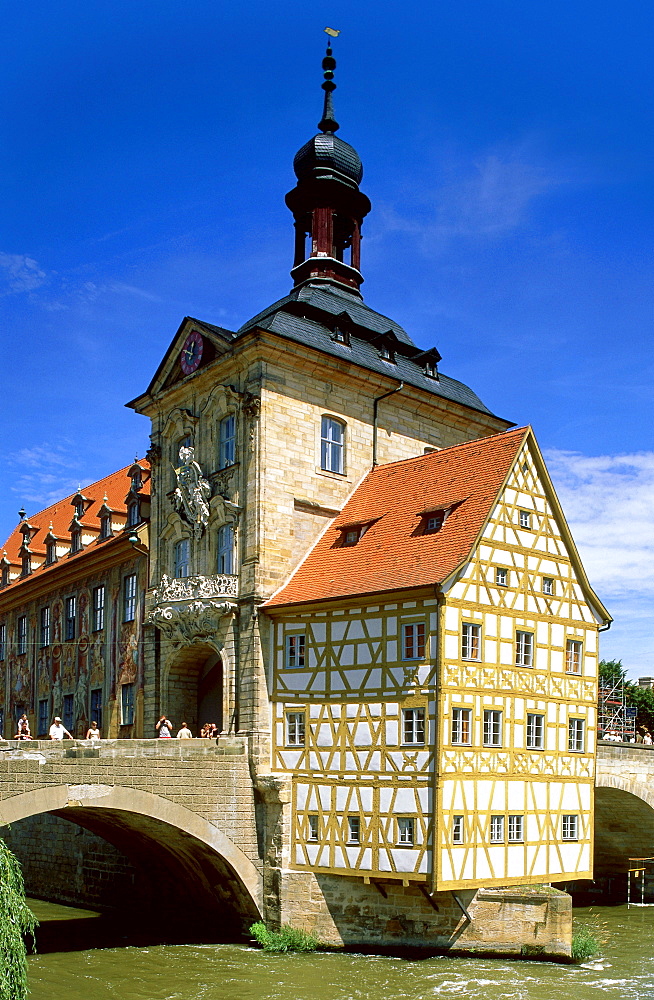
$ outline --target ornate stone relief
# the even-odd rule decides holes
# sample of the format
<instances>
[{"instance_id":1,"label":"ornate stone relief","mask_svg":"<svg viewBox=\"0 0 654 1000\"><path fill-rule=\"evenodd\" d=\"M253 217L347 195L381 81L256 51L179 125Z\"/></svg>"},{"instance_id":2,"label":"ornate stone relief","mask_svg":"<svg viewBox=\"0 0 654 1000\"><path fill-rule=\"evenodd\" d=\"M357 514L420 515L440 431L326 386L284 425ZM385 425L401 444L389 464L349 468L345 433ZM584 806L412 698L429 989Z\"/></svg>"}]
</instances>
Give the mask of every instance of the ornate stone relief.
<instances>
[{"instance_id":1,"label":"ornate stone relief","mask_svg":"<svg viewBox=\"0 0 654 1000\"><path fill-rule=\"evenodd\" d=\"M176 509L185 520L192 526L194 537L199 540L206 527L209 519L209 509L208 502L211 495L211 488L209 483L203 476L200 466L194 459L194 447L181 447L179 451L180 466L175 469L177 485L173 493L172 501Z\"/></svg>"},{"instance_id":2,"label":"ornate stone relief","mask_svg":"<svg viewBox=\"0 0 654 1000\"><path fill-rule=\"evenodd\" d=\"M256 418L260 416L261 401L260 397L250 392L246 392L243 398L242 407L242 411L246 417Z\"/></svg>"},{"instance_id":3,"label":"ornate stone relief","mask_svg":"<svg viewBox=\"0 0 654 1000\"><path fill-rule=\"evenodd\" d=\"M198 576L183 578L170 578L164 574L158 587L153 590L152 598L157 605L174 601L187 601L200 598L231 597L236 597L238 593L238 576L220 575L208 577Z\"/></svg>"}]
</instances>

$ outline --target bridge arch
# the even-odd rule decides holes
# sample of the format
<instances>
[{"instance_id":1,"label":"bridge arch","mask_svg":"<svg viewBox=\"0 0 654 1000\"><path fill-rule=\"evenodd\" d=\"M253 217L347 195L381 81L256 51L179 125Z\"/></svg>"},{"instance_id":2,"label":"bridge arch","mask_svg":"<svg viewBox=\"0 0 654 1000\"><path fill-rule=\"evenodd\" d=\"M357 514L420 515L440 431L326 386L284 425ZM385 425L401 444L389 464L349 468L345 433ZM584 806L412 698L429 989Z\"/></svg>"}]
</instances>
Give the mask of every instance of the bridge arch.
<instances>
[{"instance_id":1,"label":"bridge arch","mask_svg":"<svg viewBox=\"0 0 654 1000\"><path fill-rule=\"evenodd\" d=\"M595 791L595 852L594 873L596 878L608 876L626 876L630 858L654 857L654 784L647 783L632 775L622 775L612 772L603 772L598 767Z\"/></svg>"},{"instance_id":2,"label":"bridge arch","mask_svg":"<svg viewBox=\"0 0 654 1000\"><path fill-rule=\"evenodd\" d=\"M251 922L262 917L262 874L240 848L214 824L179 804L150 792L119 785L61 784L42 787L13 796L0 802L0 823L7 825L40 814L49 813L79 825L114 845L143 873L144 883L152 889L152 913L160 902L164 914L174 912L201 921L210 920L217 937L246 931Z\"/></svg>"}]
</instances>

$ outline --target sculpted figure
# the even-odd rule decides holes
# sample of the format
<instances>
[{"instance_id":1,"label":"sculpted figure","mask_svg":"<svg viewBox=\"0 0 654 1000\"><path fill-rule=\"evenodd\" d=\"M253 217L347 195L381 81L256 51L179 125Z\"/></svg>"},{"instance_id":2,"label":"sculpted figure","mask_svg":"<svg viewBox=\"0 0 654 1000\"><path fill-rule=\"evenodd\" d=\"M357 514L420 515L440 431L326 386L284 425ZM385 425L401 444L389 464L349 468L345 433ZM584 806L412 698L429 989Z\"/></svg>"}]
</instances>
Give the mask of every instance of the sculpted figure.
<instances>
[{"instance_id":1,"label":"sculpted figure","mask_svg":"<svg viewBox=\"0 0 654 1000\"><path fill-rule=\"evenodd\" d=\"M180 466L175 469L177 485L173 495L173 502L176 509L192 526L194 535L197 539L201 536L209 520L209 508L208 503L211 493L211 486L203 476L199 465L194 459L194 447L181 447L179 453Z\"/></svg>"}]
</instances>

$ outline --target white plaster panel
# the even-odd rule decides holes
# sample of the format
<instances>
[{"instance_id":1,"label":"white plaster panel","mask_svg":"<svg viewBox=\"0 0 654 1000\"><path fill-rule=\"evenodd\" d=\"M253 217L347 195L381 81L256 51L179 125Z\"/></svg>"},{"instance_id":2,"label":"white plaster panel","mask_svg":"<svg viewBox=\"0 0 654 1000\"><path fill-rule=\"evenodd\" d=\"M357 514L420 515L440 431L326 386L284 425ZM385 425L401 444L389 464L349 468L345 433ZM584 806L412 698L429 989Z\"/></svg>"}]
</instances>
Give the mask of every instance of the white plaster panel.
<instances>
[{"instance_id":1,"label":"white plaster panel","mask_svg":"<svg viewBox=\"0 0 654 1000\"><path fill-rule=\"evenodd\" d=\"M544 644L548 644L549 640L549 627L548 622L539 621L537 624L536 632L537 636L537 642Z\"/></svg>"},{"instance_id":2,"label":"white plaster panel","mask_svg":"<svg viewBox=\"0 0 654 1000\"><path fill-rule=\"evenodd\" d=\"M491 811L495 813L502 812L506 809L506 787L504 782L497 781L495 784L492 792L491 805L490 804Z\"/></svg>"},{"instance_id":3,"label":"white plaster panel","mask_svg":"<svg viewBox=\"0 0 654 1000\"><path fill-rule=\"evenodd\" d=\"M446 634L444 642L444 654L446 659L457 660L459 653L459 640L458 635Z\"/></svg>"},{"instance_id":4,"label":"white plaster panel","mask_svg":"<svg viewBox=\"0 0 654 1000\"><path fill-rule=\"evenodd\" d=\"M380 849L379 854L379 867L380 871L385 871L389 872L393 871L393 869L391 861L387 851L384 849Z\"/></svg>"},{"instance_id":5,"label":"white plaster panel","mask_svg":"<svg viewBox=\"0 0 654 1000\"><path fill-rule=\"evenodd\" d=\"M334 742L330 726L326 724L323 724L317 727L315 738L316 745L319 747L331 747Z\"/></svg>"},{"instance_id":6,"label":"white plaster panel","mask_svg":"<svg viewBox=\"0 0 654 1000\"><path fill-rule=\"evenodd\" d=\"M367 675L367 671L363 670L355 670L357 669L348 671L348 680L352 689L359 689L363 688L363 683Z\"/></svg>"},{"instance_id":7,"label":"white plaster panel","mask_svg":"<svg viewBox=\"0 0 654 1000\"><path fill-rule=\"evenodd\" d=\"M441 851L441 872L443 881L452 881L458 878L458 875L453 873L453 869L449 854L447 851Z\"/></svg>"},{"instance_id":8,"label":"white plaster panel","mask_svg":"<svg viewBox=\"0 0 654 1000\"><path fill-rule=\"evenodd\" d=\"M331 626L331 635L332 641L343 641L347 627L347 621L332 621Z\"/></svg>"},{"instance_id":9,"label":"white plaster panel","mask_svg":"<svg viewBox=\"0 0 654 1000\"><path fill-rule=\"evenodd\" d=\"M296 799L298 812L299 811L305 810L308 792L308 786L304 784L296 784Z\"/></svg>"},{"instance_id":10,"label":"white plaster panel","mask_svg":"<svg viewBox=\"0 0 654 1000\"><path fill-rule=\"evenodd\" d=\"M400 872L414 872L417 858L415 850L403 849L396 848L391 852L396 865L396 869Z\"/></svg>"},{"instance_id":11,"label":"white plaster panel","mask_svg":"<svg viewBox=\"0 0 654 1000\"><path fill-rule=\"evenodd\" d=\"M372 866L372 853L371 849L367 848L363 851L360 864L360 868L364 870L371 870Z\"/></svg>"},{"instance_id":12,"label":"white plaster panel","mask_svg":"<svg viewBox=\"0 0 654 1000\"><path fill-rule=\"evenodd\" d=\"M364 786L363 787L359 786L358 791L361 808L365 813L371 813L373 806L373 788Z\"/></svg>"},{"instance_id":13,"label":"white plaster panel","mask_svg":"<svg viewBox=\"0 0 654 1000\"><path fill-rule=\"evenodd\" d=\"M476 867L475 877L479 879L487 879L494 878L495 874L491 869L485 855L481 850L478 850L474 852L475 854Z\"/></svg>"},{"instance_id":14,"label":"white plaster panel","mask_svg":"<svg viewBox=\"0 0 654 1000\"><path fill-rule=\"evenodd\" d=\"M324 811L327 811L331 809L331 796L332 790L331 786L321 785L318 788L321 806Z\"/></svg>"},{"instance_id":15,"label":"white plaster panel","mask_svg":"<svg viewBox=\"0 0 654 1000\"><path fill-rule=\"evenodd\" d=\"M354 738L354 742L356 746L370 746L372 743L372 736L369 724L364 722L356 724Z\"/></svg>"},{"instance_id":16,"label":"white plaster panel","mask_svg":"<svg viewBox=\"0 0 654 1000\"><path fill-rule=\"evenodd\" d=\"M301 673L286 671L284 674L284 682L288 689L292 691L306 691L306 690L313 675L310 673L301 672Z\"/></svg>"},{"instance_id":17,"label":"white plaster panel","mask_svg":"<svg viewBox=\"0 0 654 1000\"><path fill-rule=\"evenodd\" d=\"M492 786L491 782L481 780L477 784L477 808L479 812L485 812L489 810L490 804L490 798L492 791Z\"/></svg>"},{"instance_id":18,"label":"white plaster panel","mask_svg":"<svg viewBox=\"0 0 654 1000\"><path fill-rule=\"evenodd\" d=\"M304 864L304 858L302 849L300 845L296 845L295 850L295 864Z\"/></svg>"},{"instance_id":19,"label":"white plaster panel","mask_svg":"<svg viewBox=\"0 0 654 1000\"><path fill-rule=\"evenodd\" d=\"M415 813L417 810L417 804L413 787L405 788L400 787L397 792L394 811L396 815L401 815Z\"/></svg>"},{"instance_id":20,"label":"white plaster panel","mask_svg":"<svg viewBox=\"0 0 654 1000\"><path fill-rule=\"evenodd\" d=\"M484 662L488 664L495 664L497 661L497 646L496 639L492 638L487 638L484 644Z\"/></svg>"},{"instance_id":21,"label":"white plaster panel","mask_svg":"<svg viewBox=\"0 0 654 1000\"><path fill-rule=\"evenodd\" d=\"M359 768L358 763L358 759L350 752L346 752L345 757L345 768L347 772L358 772Z\"/></svg>"},{"instance_id":22,"label":"white plaster panel","mask_svg":"<svg viewBox=\"0 0 654 1000\"><path fill-rule=\"evenodd\" d=\"M345 811L351 791L351 787L348 783L347 785L337 785L335 790L336 792L336 810L341 813Z\"/></svg>"},{"instance_id":23,"label":"white plaster panel","mask_svg":"<svg viewBox=\"0 0 654 1000\"><path fill-rule=\"evenodd\" d=\"M511 666L514 661L514 650L512 642L502 641L500 644L500 665Z\"/></svg>"},{"instance_id":24,"label":"white plaster panel","mask_svg":"<svg viewBox=\"0 0 654 1000\"><path fill-rule=\"evenodd\" d=\"M319 848L319 844L309 843L307 846L307 852L309 863L312 865L316 865L318 854Z\"/></svg>"},{"instance_id":25,"label":"white plaster panel","mask_svg":"<svg viewBox=\"0 0 654 1000\"><path fill-rule=\"evenodd\" d=\"M495 637L497 634L497 615L486 613L484 616L484 630L487 637Z\"/></svg>"},{"instance_id":26,"label":"white plaster panel","mask_svg":"<svg viewBox=\"0 0 654 1000\"><path fill-rule=\"evenodd\" d=\"M459 610L455 607L447 606L445 609L445 628L450 631L458 632L459 626Z\"/></svg>"},{"instance_id":27,"label":"white plaster panel","mask_svg":"<svg viewBox=\"0 0 654 1000\"><path fill-rule=\"evenodd\" d=\"M559 861L559 853L556 847L553 845L548 848L547 857L547 870L549 875L561 874L567 871L571 872L575 871L576 853L577 855L576 844L574 852L570 851L568 844L561 844L561 861Z\"/></svg>"},{"instance_id":28,"label":"white plaster panel","mask_svg":"<svg viewBox=\"0 0 654 1000\"><path fill-rule=\"evenodd\" d=\"M564 642L564 626L557 623L551 623L551 641L553 645L560 646L562 647Z\"/></svg>"},{"instance_id":29,"label":"white plaster panel","mask_svg":"<svg viewBox=\"0 0 654 1000\"><path fill-rule=\"evenodd\" d=\"M335 653L340 666L352 666L354 663L354 646L350 644L345 644Z\"/></svg>"},{"instance_id":30,"label":"white plaster panel","mask_svg":"<svg viewBox=\"0 0 654 1000\"><path fill-rule=\"evenodd\" d=\"M535 662L536 668L545 671L548 669L548 648L537 647L535 651Z\"/></svg>"},{"instance_id":31,"label":"white plaster panel","mask_svg":"<svg viewBox=\"0 0 654 1000\"><path fill-rule=\"evenodd\" d=\"M339 868L346 868L348 867L344 850L340 846L336 845L334 852L334 867Z\"/></svg>"},{"instance_id":32,"label":"white plaster panel","mask_svg":"<svg viewBox=\"0 0 654 1000\"><path fill-rule=\"evenodd\" d=\"M365 638L363 627L361 621L358 619L351 619L348 631L348 640L359 640Z\"/></svg>"},{"instance_id":33,"label":"white plaster panel","mask_svg":"<svg viewBox=\"0 0 654 1000\"><path fill-rule=\"evenodd\" d=\"M500 618L500 638L507 639L513 640L514 628L513 619L507 616L503 615Z\"/></svg>"},{"instance_id":34,"label":"white plaster panel","mask_svg":"<svg viewBox=\"0 0 654 1000\"><path fill-rule=\"evenodd\" d=\"M387 641L386 646L386 657L388 662L391 663L397 662L398 658L397 647L397 641Z\"/></svg>"},{"instance_id":35,"label":"white plaster panel","mask_svg":"<svg viewBox=\"0 0 654 1000\"><path fill-rule=\"evenodd\" d=\"M366 626L369 636L375 638L380 638L382 635L382 620L379 618L366 618Z\"/></svg>"},{"instance_id":36,"label":"white plaster panel","mask_svg":"<svg viewBox=\"0 0 654 1000\"><path fill-rule=\"evenodd\" d=\"M321 713L322 707L320 704L310 704L309 707L309 717L313 720L319 718Z\"/></svg>"},{"instance_id":37,"label":"white plaster panel","mask_svg":"<svg viewBox=\"0 0 654 1000\"><path fill-rule=\"evenodd\" d=\"M361 643L356 647L357 655L357 662L359 665L370 664L372 661L372 653L368 643Z\"/></svg>"},{"instance_id":38,"label":"white plaster panel","mask_svg":"<svg viewBox=\"0 0 654 1000\"><path fill-rule=\"evenodd\" d=\"M326 641L326 624L317 622L314 621L311 625L311 630L313 634L314 641L321 644Z\"/></svg>"},{"instance_id":39,"label":"white plaster panel","mask_svg":"<svg viewBox=\"0 0 654 1000\"><path fill-rule=\"evenodd\" d=\"M563 654L562 650L554 649L550 649L550 668L552 671L563 672L564 665L563 658Z\"/></svg>"},{"instance_id":40,"label":"white plaster panel","mask_svg":"<svg viewBox=\"0 0 654 1000\"><path fill-rule=\"evenodd\" d=\"M386 721L386 745L397 746L399 741L398 738L398 725L397 721Z\"/></svg>"}]
</instances>

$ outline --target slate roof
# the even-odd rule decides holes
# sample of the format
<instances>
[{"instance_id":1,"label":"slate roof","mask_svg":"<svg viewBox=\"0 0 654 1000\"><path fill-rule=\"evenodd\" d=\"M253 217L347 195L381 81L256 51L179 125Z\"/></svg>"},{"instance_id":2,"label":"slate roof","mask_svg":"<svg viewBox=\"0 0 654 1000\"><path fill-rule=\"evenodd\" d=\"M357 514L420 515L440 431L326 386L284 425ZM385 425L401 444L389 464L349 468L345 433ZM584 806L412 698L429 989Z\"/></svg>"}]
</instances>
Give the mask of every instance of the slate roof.
<instances>
[{"instance_id":1,"label":"slate roof","mask_svg":"<svg viewBox=\"0 0 654 1000\"><path fill-rule=\"evenodd\" d=\"M386 376L390 377L483 413L493 415L476 394L465 384L440 373L437 379L426 374L420 357L423 353L399 324L366 306L356 294L330 286L308 284L299 288L251 319L239 329L237 337L254 328L263 329ZM390 333L396 338L395 363L380 358L380 336ZM349 318L350 346L334 341L331 334L345 312Z\"/></svg>"},{"instance_id":2,"label":"slate roof","mask_svg":"<svg viewBox=\"0 0 654 1000\"><path fill-rule=\"evenodd\" d=\"M345 506L284 586L263 605L264 609L309 602L440 584L467 559L529 431L524 427L421 456L374 468L357 487ZM439 532L424 534L424 512L448 509L450 513ZM342 545L344 526L374 522L355 545Z\"/></svg>"},{"instance_id":3,"label":"slate roof","mask_svg":"<svg viewBox=\"0 0 654 1000\"><path fill-rule=\"evenodd\" d=\"M90 502L78 522L91 533L100 533L100 520L99 511L107 497L106 504L113 513L127 517L126 499L131 485L128 474L133 465L128 465L104 478L77 491ZM70 525L75 515L72 500L79 493L72 493L44 510L25 518L25 522L37 530L33 532L29 544L29 551L37 558L46 558L46 536L51 532L59 540L70 539ZM20 550L24 539L18 524L0 549L0 560L5 553L14 568L21 565ZM13 590L22 583L56 568L61 562L56 562L48 566L43 562L39 567L34 567L28 576L15 579L0 591L0 595ZM151 485L149 464L146 459L139 459L138 463L146 475L138 496L145 499L150 496ZM89 551L88 545L78 553L71 555L71 559L79 558ZM99 541L100 545L106 545L111 539Z\"/></svg>"}]
</instances>

